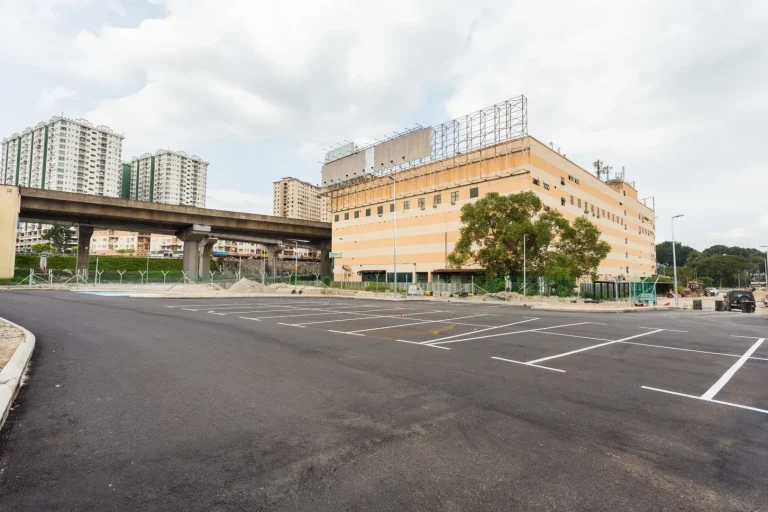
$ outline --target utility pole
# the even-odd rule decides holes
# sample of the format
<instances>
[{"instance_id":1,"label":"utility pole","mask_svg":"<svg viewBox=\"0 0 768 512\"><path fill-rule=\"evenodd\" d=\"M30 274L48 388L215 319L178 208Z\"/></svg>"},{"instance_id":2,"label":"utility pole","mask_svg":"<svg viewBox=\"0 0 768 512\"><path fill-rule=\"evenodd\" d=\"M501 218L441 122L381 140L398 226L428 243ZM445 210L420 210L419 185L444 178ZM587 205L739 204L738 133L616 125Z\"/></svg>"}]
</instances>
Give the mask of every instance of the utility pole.
<instances>
[{"instance_id":1,"label":"utility pole","mask_svg":"<svg viewBox=\"0 0 768 512\"><path fill-rule=\"evenodd\" d=\"M526 277L526 234L524 234L523 237L523 255L524 259L523 278L524 279L523 286L523 290L524 300L526 297L527 286Z\"/></svg>"},{"instance_id":2,"label":"utility pole","mask_svg":"<svg viewBox=\"0 0 768 512\"><path fill-rule=\"evenodd\" d=\"M674 282L675 304L676 307L679 306L678 291L677 266L676 268L675 238L674 235L674 219L685 216L682 214L671 217L672 240L673 258Z\"/></svg>"}]
</instances>

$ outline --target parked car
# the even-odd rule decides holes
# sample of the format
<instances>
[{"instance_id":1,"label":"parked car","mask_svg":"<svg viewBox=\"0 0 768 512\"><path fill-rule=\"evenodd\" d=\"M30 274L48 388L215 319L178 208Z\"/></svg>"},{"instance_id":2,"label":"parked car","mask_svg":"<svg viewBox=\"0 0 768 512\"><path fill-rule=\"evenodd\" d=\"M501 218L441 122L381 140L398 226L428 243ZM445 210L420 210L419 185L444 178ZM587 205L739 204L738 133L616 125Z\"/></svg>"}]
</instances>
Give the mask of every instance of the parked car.
<instances>
[{"instance_id":1,"label":"parked car","mask_svg":"<svg viewBox=\"0 0 768 512\"><path fill-rule=\"evenodd\" d=\"M740 290L735 290L724 293L724 310L729 311L733 309L741 310L742 302L747 302L751 303L750 311L754 312L755 308L755 299L752 292Z\"/></svg>"},{"instance_id":2,"label":"parked car","mask_svg":"<svg viewBox=\"0 0 768 512\"><path fill-rule=\"evenodd\" d=\"M710 287L705 289L709 296L716 296L719 294L719 290L717 288L713 287Z\"/></svg>"}]
</instances>

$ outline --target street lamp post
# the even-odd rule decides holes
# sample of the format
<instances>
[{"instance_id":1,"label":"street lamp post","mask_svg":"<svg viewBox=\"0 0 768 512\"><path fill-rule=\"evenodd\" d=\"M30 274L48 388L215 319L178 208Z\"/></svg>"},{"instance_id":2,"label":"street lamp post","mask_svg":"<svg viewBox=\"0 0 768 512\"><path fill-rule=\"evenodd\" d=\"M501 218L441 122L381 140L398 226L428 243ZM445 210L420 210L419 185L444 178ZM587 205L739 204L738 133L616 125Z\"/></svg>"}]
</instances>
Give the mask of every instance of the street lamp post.
<instances>
[{"instance_id":1,"label":"street lamp post","mask_svg":"<svg viewBox=\"0 0 768 512\"><path fill-rule=\"evenodd\" d=\"M397 248L397 217L396 194L396 178L393 176L394 172L393 170L393 174L387 175L393 182L393 221L394 225L393 232L393 258L394 280L394 288L393 297L397 299Z\"/></svg>"},{"instance_id":2,"label":"street lamp post","mask_svg":"<svg viewBox=\"0 0 768 512\"><path fill-rule=\"evenodd\" d=\"M675 301L675 305L677 308L679 304L678 295L678 282L677 278L676 257L675 249L674 224L674 219L685 216L681 214L672 217L671 220L672 240L673 262L674 284Z\"/></svg>"},{"instance_id":3,"label":"street lamp post","mask_svg":"<svg viewBox=\"0 0 768 512\"><path fill-rule=\"evenodd\" d=\"M766 290L768 290L768 246L764 245L763 245L759 247L762 248L766 248L766 263L765 270Z\"/></svg>"},{"instance_id":4,"label":"street lamp post","mask_svg":"<svg viewBox=\"0 0 768 512\"><path fill-rule=\"evenodd\" d=\"M298 272L298 243L307 243L310 241L304 240L297 240L288 240L295 243L295 247L293 256L294 256L295 263L294 292L295 292L297 288Z\"/></svg>"},{"instance_id":5,"label":"street lamp post","mask_svg":"<svg viewBox=\"0 0 768 512\"><path fill-rule=\"evenodd\" d=\"M526 277L526 239L527 235L525 233L523 236L523 255L524 259L523 278L524 279L523 286L523 291L524 299L526 299L527 286Z\"/></svg>"}]
</instances>

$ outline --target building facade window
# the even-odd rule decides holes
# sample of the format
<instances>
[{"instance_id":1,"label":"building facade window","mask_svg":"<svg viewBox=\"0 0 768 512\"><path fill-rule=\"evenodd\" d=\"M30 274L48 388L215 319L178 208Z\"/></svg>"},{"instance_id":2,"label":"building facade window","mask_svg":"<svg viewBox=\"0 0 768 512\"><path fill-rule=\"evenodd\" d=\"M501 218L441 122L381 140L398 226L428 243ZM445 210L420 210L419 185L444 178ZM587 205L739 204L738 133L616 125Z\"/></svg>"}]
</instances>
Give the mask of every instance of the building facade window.
<instances>
[{"instance_id":1,"label":"building facade window","mask_svg":"<svg viewBox=\"0 0 768 512\"><path fill-rule=\"evenodd\" d=\"M532 181L534 185L538 186L540 185L540 181L538 179L534 178Z\"/></svg>"},{"instance_id":2,"label":"building facade window","mask_svg":"<svg viewBox=\"0 0 768 512\"><path fill-rule=\"evenodd\" d=\"M441 194L438 194L433 197L433 204L436 205L441 204L441 198L442 198Z\"/></svg>"},{"instance_id":3,"label":"building facade window","mask_svg":"<svg viewBox=\"0 0 768 512\"><path fill-rule=\"evenodd\" d=\"M395 210L395 203L391 203L390 206L390 212L394 212Z\"/></svg>"},{"instance_id":4,"label":"building facade window","mask_svg":"<svg viewBox=\"0 0 768 512\"><path fill-rule=\"evenodd\" d=\"M348 212L344 214L344 220L349 220L349 214Z\"/></svg>"},{"instance_id":5,"label":"building facade window","mask_svg":"<svg viewBox=\"0 0 768 512\"><path fill-rule=\"evenodd\" d=\"M410 202L411 201L407 200L403 202L403 210L408 210L410 207Z\"/></svg>"},{"instance_id":6,"label":"building facade window","mask_svg":"<svg viewBox=\"0 0 768 512\"><path fill-rule=\"evenodd\" d=\"M451 200L452 204L454 204L458 201L459 197L459 193L458 191L454 191L452 192L451 193Z\"/></svg>"},{"instance_id":7,"label":"building facade window","mask_svg":"<svg viewBox=\"0 0 768 512\"><path fill-rule=\"evenodd\" d=\"M369 208L368 207L365 211L365 216L367 217L371 215L371 209Z\"/></svg>"},{"instance_id":8,"label":"building facade window","mask_svg":"<svg viewBox=\"0 0 768 512\"><path fill-rule=\"evenodd\" d=\"M570 197L570 204L573 205L574 205L574 197L572 194Z\"/></svg>"},{"instance_id":9,"label":"building facade window","mask_svg":"<svg viewBox=\"0 0 768 512\"><path fill-rule=\"evenodd\" d=\"M420 209L424 209L425 207L425 198L419 198L418 201L418 205Z\"/></svg>"},{"instance_id":10,"label":"building facade window","mask_svg":"<svg viewBox=\"0 0 768 512\"><path fill-rule=\"evenodd\" d=\"M377 209L377 213L379 216L383 215L383 206L378 206Z\"/></svg>"},{"instance_id":11,"label":"building facade window","mask_svg":"<svg viewBox=\"0 0 768 512\"><path fill-rule=\"evenodd\" d=\"M339 220L339 214L335 214L334 219L335 222L338 222Z\"/></svg>"},{"instance_id":12,"label":"building facade window","mask_svg":"<svg viewBox=\"0 0 768 512\"><path fill-rule=\"evenodd\" d=\"M359 211L355 211L354 214L354 218L359 218L360 214L360 212Z\"/></svg>"},{"instance_id":13,"label":"building facade window","mask_svg":"<svg viewBox=\"0 0 768 512\"><path fill-rule=\"evenodd\" d=\"M582 204L581 198L580 200L579 198L577 204L578 208L581 208Z\"/></svg>"},{"instance_id":14,"label":"building facade window","mask_svg":"<svg viewBox=\"0 0 768 512\"><path fill-rule=\"evenodd\" d=\"M477 187L475 187L470 189L470 198L475 198L479 197L479 188Z\"/></svg>"},{"instance_id":15,"label":"building facade window","mask_svg":"<svg viewBox=\"0 0 768 512\"><path fill-rule=\"evenodd\" d=\"M550 190L550 188L549 184L545 183L544 182L543 188L546 190Z\"/></svg>"},{"instance_id":16,"label":"building facade window","mask_svg":"<svg viewBox=\"0 0 768 512\"><path fill-rule=\"evenodd\" d=\"M566 200L563 196L561 199L561 206L565 206L566 204Z\"/></svg>"}]
</instances>

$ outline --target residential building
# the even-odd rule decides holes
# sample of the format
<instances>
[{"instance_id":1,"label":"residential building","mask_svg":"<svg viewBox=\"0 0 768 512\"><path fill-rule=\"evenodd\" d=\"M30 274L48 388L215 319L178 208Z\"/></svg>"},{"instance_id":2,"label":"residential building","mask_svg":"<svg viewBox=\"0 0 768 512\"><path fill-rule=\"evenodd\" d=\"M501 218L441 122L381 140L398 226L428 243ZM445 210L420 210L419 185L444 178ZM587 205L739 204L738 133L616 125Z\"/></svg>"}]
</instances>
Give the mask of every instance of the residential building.
<instances>
[{"instance_id":1,"label":"residential building","mask_svg":"<svg viewBox=\"0 0 768 512\"><path fill-rule=\"evenodd\" d=\"M655 274L655 212L640 200L634 186L623 179L601 180L549 146L528 135L401 169L382 175L372 174L365 179L351 180L330 189L333 231L334 271L336 280L366 280L375 275L392 280L394 271L393 238L395 214L397 218L397 280L403 282L431 282L436 275L454 276L479 269L475 264L460 269L450 268L448 258L460 236L462 206L493 192L508 194L531 190L540 197L545 210L559 210L570 222L579 216L585 216L599 228L602 239L611 244L611 251L598 270L600 279L643 277ZM397 191L393 201L393 182Z\"/></svg>"},{"instance_id":2,"label":"residential building","mask_svg":"<svg viewBox=\"0 0 768 512\"><path fill-rule=\"evenodd\" d=\"M122 255L145 256L150 248L150 234L116 230L94 230L91 240L89 252L93 255L107 256L108 255Z\"/></svg>"},{"instance_id":3,"label":"residential building","mask_svg":"<svg viewBox=\"0 0 768 512\"><path fill-rule=\"evenodd\" d=\"M54 116L49 120L3 139L0 145L0 183L10 185L110 197L120 197L121 185L121 159L123 135L116 133L106 126L95 126L86 120ZM32 244L43 242L41 235L48 226L24 223L18 233L17 252L29 252Z\"/></svg>"},{"instance_id":4,"label":"residential building","mask_svg":"<svg viewBox=\"0 0 768 512\"><path fill-rule=\"evenodd\" d=\"M146 153L138 157L134 157L131 162L130 199L168 204L193 206L204 208L206 203L207 171L209 163L196 156L190 156L186 153L167 150L159 150L153 154Z\"/></svg>"},{"instance_id":5,"label":"residential building","mask_svg":"<svg viewBox=\"0 0 768 512\"><path fill-rule=\"evenodd\" d=\"M290 218L328 222L329 200L326 196L321 195L322 188L291 177L287 177L273 183L273 215Z\"/></svg>"}]
</instances>

